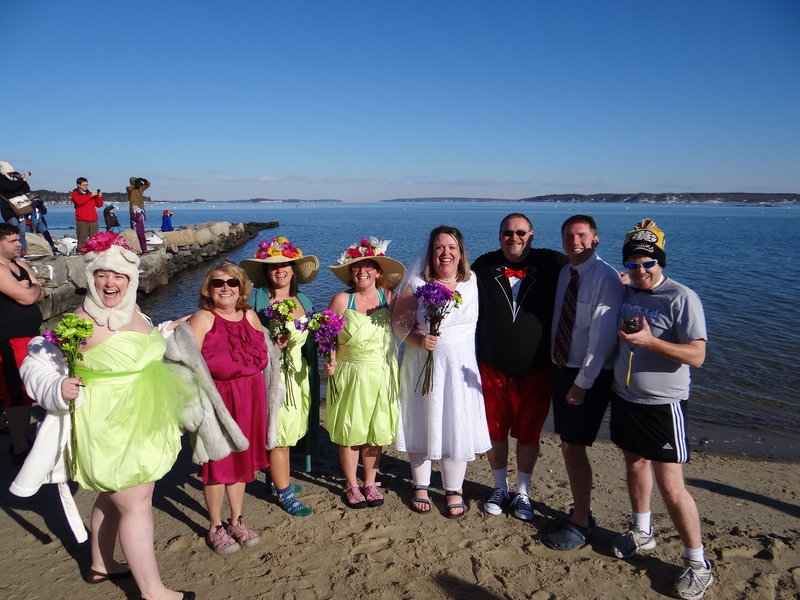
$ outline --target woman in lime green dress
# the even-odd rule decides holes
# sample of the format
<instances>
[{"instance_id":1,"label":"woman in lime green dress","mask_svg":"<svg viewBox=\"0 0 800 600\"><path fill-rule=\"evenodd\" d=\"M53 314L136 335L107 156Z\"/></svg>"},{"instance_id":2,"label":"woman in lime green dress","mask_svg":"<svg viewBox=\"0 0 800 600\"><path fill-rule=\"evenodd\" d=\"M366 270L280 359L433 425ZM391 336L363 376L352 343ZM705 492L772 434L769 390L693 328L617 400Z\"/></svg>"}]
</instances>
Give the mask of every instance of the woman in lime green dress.
<instances>
[{"instance_id":1,"label":"woman in lime green dress","mask_svg":"<svg viewBox=\"0 0 800 600\"><path fill-rule=\"evenodd\" d=\"M318 415L319 397L319 377L316 345L308 330L298 331L291 320L287 325L289 333L275 336L276 343L285 353L293 368L288 382L290 387L279 406L274 410L271 402L268 431L269 470L271 482L267 484L277 496L280 507L292 516L307 516L313 513L312 509L297 500L295 494L303 490L300 486L290 483L290 449L306 436L316 436L318 432L308 427L318 428L318 422L309 423L309 414ZM296 304L293 317L299 319L314 308L306 295L299 291L298 284L311 283L319 271L319 260L314 256L305 254L284 237L276 237L268 242L261 241L254 258L245 260L240 264L253 283L253 289L247 301L254 309L266 331L274 332L276 324L266 317L264 310L274 301L293 300Z\"/></svg>"},{"instance_id":2,"label":"woman in lime green dress","mask_svg":"<svg viewBox=\"0 0 800 600\"><path fill-rule=\"evenodd\" d=\"M91 566L86 579L90 583L133 576L143 599L194 599L194 593L169 590L161 581L154 552L152 502L154 483L172 467L180 449L179 415L182 398L180 385L161 362L166 346L163 336L136 309L139 259L121 239L105 237L97 245L87 242L89 262L86 267L88 295L77 315L94 321L94 332L88 340L74 377L66 378L61 382L61 395L65 401L80 399L76 410L77 458L76 480L83 488L100 492L91 514ZM118 563L113 557L117 537L129 565Z\"/></svg>"},{"instance_id":3,"label":"woman in lime green dress","mask_svg":"<svg viewBox=\"0 0 800 600\"><path fill-rule=\"evenodd\" d=\"M351 289L335 295L327 308L347 320L338 338L338 348L333 359L323 366L329 378L326 408L327 427L331 440L339 445L340 462L345 478L345 502L354 509L380 505L384 502L376 478L383 446L394 442L398 418L397 394L398 390L397 368L388 303L391 299L391 291L402 279L404 268L401 263L384 255L389 242L362 239L345 251L337 264L328 268ZM363 489L358 486L357 469L360 454L363 467Z\"/></svg>"}]
</instances>

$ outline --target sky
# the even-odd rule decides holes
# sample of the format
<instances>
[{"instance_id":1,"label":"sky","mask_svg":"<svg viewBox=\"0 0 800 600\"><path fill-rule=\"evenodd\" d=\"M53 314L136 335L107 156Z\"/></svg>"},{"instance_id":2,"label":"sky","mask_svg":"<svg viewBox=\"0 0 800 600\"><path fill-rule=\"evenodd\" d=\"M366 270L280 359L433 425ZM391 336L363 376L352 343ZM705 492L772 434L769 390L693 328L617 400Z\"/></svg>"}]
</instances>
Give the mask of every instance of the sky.
<instances>
[{"instance_id":1,"label":"sky","mask_svg":"<svg viewBox=\"0 0 800 600\"><path fill-rule=\"evenodd\" d=\"M515 199L551 193L722 192L800 192L800 2L796 0L557 0L317 0L165 0L112 1L0 0L4 10L0 27L6 76L0 107L5 116L0 155L18 170L31 170L31 188L69 192L79 175L106 191L123 191L130 176L149 178L153 200L330 199L358 202L421 197L482 197Z\"/></svg>"}]
</instances>

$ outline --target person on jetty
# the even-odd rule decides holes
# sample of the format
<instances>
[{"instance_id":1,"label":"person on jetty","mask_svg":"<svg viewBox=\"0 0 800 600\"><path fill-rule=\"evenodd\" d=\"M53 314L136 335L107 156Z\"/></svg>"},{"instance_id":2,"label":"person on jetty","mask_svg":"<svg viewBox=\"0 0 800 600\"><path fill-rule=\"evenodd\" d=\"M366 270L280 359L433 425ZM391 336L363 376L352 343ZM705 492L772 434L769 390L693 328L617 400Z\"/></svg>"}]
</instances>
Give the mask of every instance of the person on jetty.
<instances>
[{"instance_id":1,"label":"person on jetty","mask_svg":"<svg viewBox=\"0 0 800 600\"><path fill-rule=\"evenodd\" d=\"M400 371L400 416L396 448L409 454L414 489L411 507L415 512L426 513L431 509L428 493L433 460L439 460L449 518L461 518L466 512L462 490L468 462L491 447L475 350L475 334L478 316L478 291L476 279L470 270L462 234L457 228L442 225L431 230L426 248L407 271L393 302L393 323L395 332L406 344ZM458 295L449 301L449 310L442 320L437 334L431 334L426 305L417 297L427 284L439 285ZM433 361L431 387L426 393L420 383L430 355Z\"/></svg>"},{"instance_id":2,"label":"person on jetty","mask_svg":"<svg viewBox=\"0 0 800 600\"><path fill-rule=\"evenodd\" d=\"M130 227L134 230L134 214L137 207L145 212L144 193L151 185L147 179L140 177L129 177L129 185L125 188L128 195L129 203Z\"/></svg>"},{"instance_id":3,"label":"person on jetty","mask_svg":"<svg viewBox=\"0 0 800 600\"><path fill-rule=\"evenodd\" d=\"M0 394L4 402L11 440L11 451L14 464L21 465L29 452L28 431L33 401L26 392L19 371L19 367L27 354L27 345L32 338L38 335L43 319L39 304L45 297L44 289L23 261L17 262L21 252L21 242L18 228L8 223L0 223L0 319Z\"/></svg>"},{"instance_id":4,"label":"person on jetty","mask_svg":"<svg viewBox=\"0 0 800 600\"><path fill-rule=\"evenodd\" d=\"M45 215L47 214L47 208L43 199L36 196L32 201L33 212L30 215L30 220L32 232L42 235L49 245L53 255L65 255L58 248L49 230Z\"/></svg>"},{"instance_id":5,"label":"person on jetty","mask_svg":"<svg viewBox=\"0 0 800 600\"><path fill-rule=\"evenodd\" d=\"M83 177L76 178L77 187L71 192L70 197L75 210L77 245L77 249L81 249L89 237L97 234L99 230L97 209L103 206L102 192L99 188L93 193L89 191L89 183L87 179Z\"/></svg>"},{"instance_id":6,"label":"person on jetty","mask_svg":"<svg viewBox=\"0 0 800 600\"><path fill-rule=\"evenodd\" d=\"M539 455L540 434L550 406L553 370L550 358L550 334L556 285L560 269L568 261L563 254L547 249L531 249L534 233L530 220L524 214L512 213L501 221L499 235L500 249L483 255L473 263L472 268L477 277L480 303L477 336L477 351L492 447L487 454L496 485L482 506L488 514L498 515L507 510L518 519L529 521L534 517L529 497L533 471ZM516 495L509 492L507 472L509 434L517 439L517 478Z\"/></svg>"},{"instance_id":7,"label":"person on jetty","mask_svg":"<svg viewBox=\"0 0 800 600\"><path fill-rule=\"evenodd\" d=\"M111 204L104 207L103 213L106 230L121 234L123 229L116 214L116 205Z\"/></svg>"},{"instance_id":8,"label":"person on jetty","mask_svg":"<svg viewBox=\"0 0 800 600\"><path fill-rule=\"evenodd\" d=\"M147 243L145 235L145 221L146 217L143 209L137 207L133 209L132 221L134 230L137 236L137 237L142 255L147 252Z\"/></svg>"},{"instance_id":9,"label":"person on jetty","mask_svg":"<svg viewBox=\"0 0 800 600\"><path fill-rule=\"evenodd\" d=\"M690 367L699 368L705 360L707 336L704 312L700 299L693 291L663 274L667 259L664 249L665 235L652 219L642 219L626 236L622 251L623 260L632 282L625 292L621 307L618 352L615 362L610 427L611 440L622 449L625 458L628 490L632 506L630 529L613 540L613 551L619 558L628 558L655 547L656 542L651 525L651 494L654 478L683 544L685 570L675 582L674 591L679 598L698 599L703 597L714 581L712 566L705 558L697 505L685 486L683 466L690 458L685 416L690 390Z\"/></svg>"},{"instance_id":10,"label":"person on jetty","mask_svg":"<svg viewBox=\"0 0 800 600\"><path fill-rule=\"evenodd\" d=\"M390 240L379 241L375 238L363 239L346 249L335 265L328 267L350 290L335 294L327 309L347 319L338 339L338 348L330 363L323 365L329 379L326 405L327 427L331 441L339 445L339 459L345 478L344 499L349 508L379 507L384 501L376 479L383 446L395 441L398 415L397 398L398 389L397 370L389 307L393 288L399 284L405 270L401 263L384 255ZM363 489L358 486L357 471L359 455L363 466Z\"/></svg>"},{"instance_id":11,"label":"person on jetty","mask_svg":"<svg viewBox=\"0 0 800 600\"><path fill-rule=\"evenodd\" d=\"M30 192L30 187L27 180L30 176L30 171L17 172L11 164L5 161L0 161L0 193L7 199L13 198ZM27 245L25 237L25 219L18 217L8 202L0 199L0 214L2 217L2 221L17 228L19 232L19 240L21 244L21 250L20 257L25 257L27 253Z\"/></svg>"},{"instance_id":12,"label":"person on jetty","mask_svg":"<svg viewBox=\"0 0 800 600\"><path fill-rule=\"evenodd\" d=\"M252 286L244 270L229 261L222 261L213 265L208 271L201 287L199 303L200 309L189 319L194 336L227 409L249 441L249 448L239 452L234 452L220 460L211 460L202 465L200 472L210 523L206 541L213 551L220 554L227 554L258 543L261 536L243 523L242 511L246 484L254 480L256 471L267 467L269 463L266 450L267 404L266 382L263 372L267 365L268 357L263 328L256 314L246 302ZM222 496L227 496L231 516L227 524L222 525Z\"/></svg>"},{"instance_id":13,"label":"person on jetty","mask_svg":"<svg viewBox=\"0 0 800 600\"><path fill-rule=\"evenodd\" d=\"M597 255L596 248L599 243L596 224L592 216L574 215L565 220L561 227L562 245L570 264L561 268L556 293L552 327L552 360L556 367L553 392L554 431L560 435L562 452L573 498L573 511L555 529L544 536L544 543L555 550L569 550L581 547L589 542L596 524L591 509L592 468L585 449L595 441L609 402L618 313L624 289L616 270Z\"/></svg>"},{"instance_id":14,"label":"person on jetty","mask_svg":"<svg viewBox=\"0 0 800 600\"><path fill-rule=\"evenodd\" d=\"M162 214L162 220L161 231L164 232L175 231L172 223L172 219L173 213L168 210L164 210Z\"/></svg>"},{"instance_id":15,"label":"person on jetty","mask_svg":"<svg viewBox=\"0 0 800 600\"><path fill-rule=\"evenodd\" d=\"M10 491L28 497L45 481L58 481L56 474L45 477L41 470L64 458L65 451L75 459L74 479L84 489L100 492L91 513L91 566L84 579L91 584L133 576L143 599L195 599L195 593L170 590L161 581L155 555L152 505L153 485L171 469L181 448L179 424L184 388L162 362L167 344L159 331L139 312L136 303L139 259L120 236L104 233L89 239L84 246L88 293L76 316L93 321L93 329L76 364L74 377L69 377L61 353L43 338L34 338L22 368L23 378L31 393L48 412L32 451ZM68 450L54 447L59 437L69 440L71 430L78 442ZM85 534L73 501L71 523L76 534ZM117 537L128 564L119 563L113 558ZM61 413L61 424L51 429L50 412ZM69 401L75 401L74 429L70 429Z\"/></svg>"},{"instance_id":16,"label":"person on jetty","mask_svg":"<svg viewBox=\"0 0 800 600\"><path fill-rule=\"evenodd\" d=\"M301 486L290 483L290 449L309 433L309 426L319 428L318 422L309 423L309 415L318 416L319 398L319 378L317 349L313 337L308 330L298 330L293 321L314 310L310 299L298 289L298 285L312 282L318 273L319 263L317 257L305 254L284 237L276 237L268 241L261 241L253 258L245 260L240 264L253 283L253 289L248 298L266 331L277 332L278 324L268 318L263 311L272 303L291 299L297 304L287 324L288 334L278 332L273 338L283 351L286 360L291 362L290 376L284 380L293 389L285 390L283 399L269 397L270 403L267 446L269 450L270 493L277 494L279 506L292 516L309 516L313 511L296 499L295 494L302 490Z\"/></svg>"}]
</instances>

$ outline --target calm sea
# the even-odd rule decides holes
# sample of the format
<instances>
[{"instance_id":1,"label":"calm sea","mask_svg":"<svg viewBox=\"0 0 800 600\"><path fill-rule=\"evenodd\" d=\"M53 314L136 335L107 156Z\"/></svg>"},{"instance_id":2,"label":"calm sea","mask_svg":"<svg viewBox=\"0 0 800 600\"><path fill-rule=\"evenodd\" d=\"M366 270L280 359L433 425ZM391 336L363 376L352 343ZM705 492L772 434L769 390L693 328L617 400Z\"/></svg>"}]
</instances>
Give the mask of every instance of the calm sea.
<instances>
[{"instance_id":1,"label":"calm sea","mask_svg":"<svg viewBox=\"0 0 800 600\"><path fill-rule=\"evenodd\" d=\"M795 258L785 247L800 228L800 206L753 207L718 205L653 204L639 205L581 203L531 204L509 203L361 204L309 205L216 203L207 205L159 204L150 209L152 229L160 227L160 212L165 208L172 210L175 227L219 220L235 222L278 221L281 227L263 232L263 238L284 234L307 254L317 254L323 267L316 281L303 288L319 309L343 286L323 265L334 264L343 250L361 237L370 236L392 240L388 254L407 264L419 253L430 229L442 223L458 227L464 234L470 259L498 247L498 226L503 215L520 210L533 220L535 232L534 246L560 250L560 225L570 214L591 214L598 223L600 239L599 255L613 265L621 267L620 249L626 233L639 218L650 217L666 232L667 275L695 290L704 302L709 332L708 357L703 367L693 371L692 419L727 427L754 427L800 434L800 375L797 364L799 334L794 318L800 288ZM199 284L206 266L176 276L170 285L142 300L142 307L157 321L172 318L195 311ZM58 236L74 225L69 207L52 207L48 215L49 225ZM254 255L257 239L225 256L236 262Z\"/></svg>"}]
</instances>

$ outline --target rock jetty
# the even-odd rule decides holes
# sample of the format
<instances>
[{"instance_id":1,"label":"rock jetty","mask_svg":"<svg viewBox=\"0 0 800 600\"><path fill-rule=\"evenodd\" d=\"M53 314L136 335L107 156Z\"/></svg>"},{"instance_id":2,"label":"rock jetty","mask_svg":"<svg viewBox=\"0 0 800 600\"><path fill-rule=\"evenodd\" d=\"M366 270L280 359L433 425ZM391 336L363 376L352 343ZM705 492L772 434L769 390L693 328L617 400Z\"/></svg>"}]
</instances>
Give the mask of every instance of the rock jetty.
<instances>
[{"instance_id":1,"label":"rock jetty","mask_svg":"<svg viewBox=\"0 0 800 600\"><path fill-rule=\"evenodd\" d=\"M122 234L130 246L140 254L139 293L148 294L157 288L167 284L174 274L212 259L221 253L238 247L258 235L260 231L278 226L278 222L250 223L209 222L168 232L147 232L148 251L142 255L136 235L132 230L126 229ZM87 286L84 270L85 260L83 255L54 256L45 240L40 235L28 233L26 237L29 251L28 264L47 293L40 305L43 315L45 328L51 327L60 315L73 310L80 305ZM59 247L66 251L66 244L59 242Z\"/></svg>"}]
</instances>

